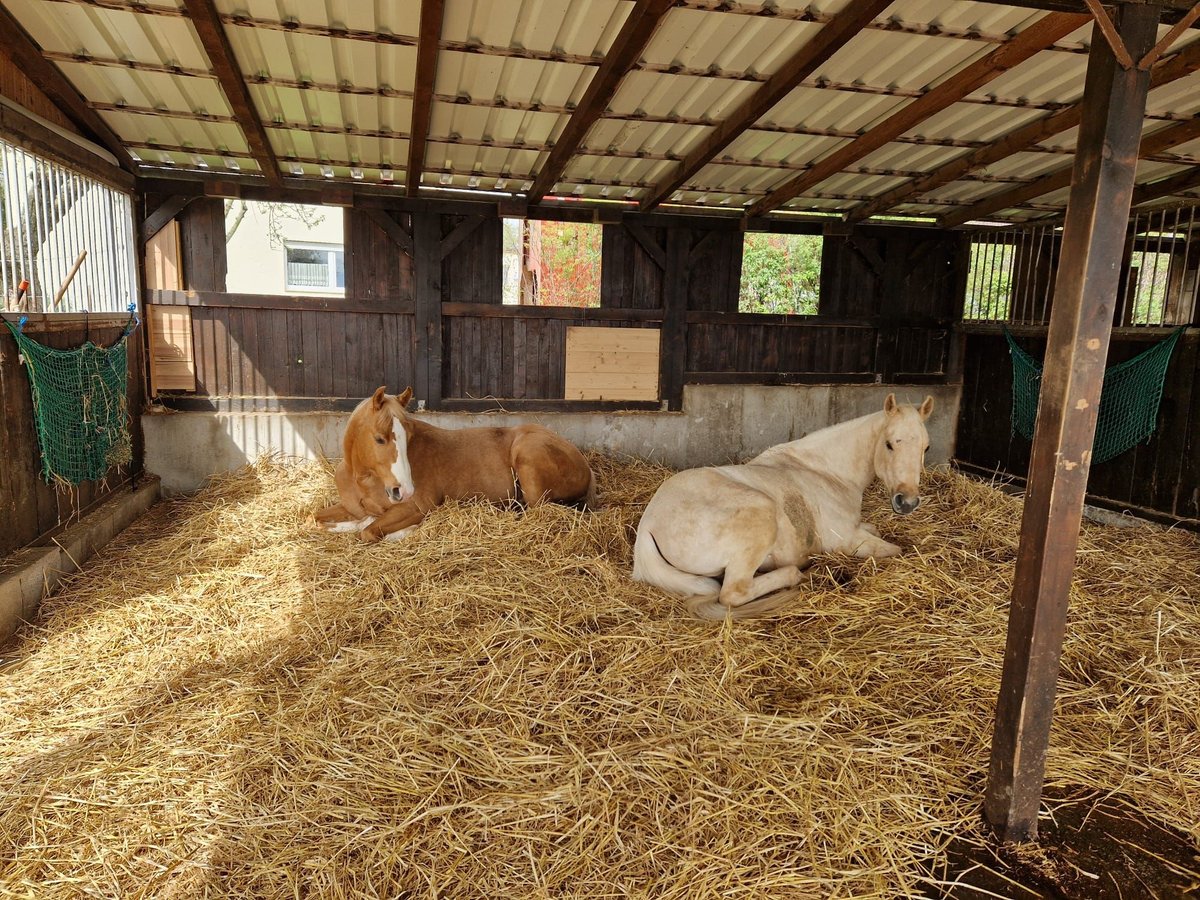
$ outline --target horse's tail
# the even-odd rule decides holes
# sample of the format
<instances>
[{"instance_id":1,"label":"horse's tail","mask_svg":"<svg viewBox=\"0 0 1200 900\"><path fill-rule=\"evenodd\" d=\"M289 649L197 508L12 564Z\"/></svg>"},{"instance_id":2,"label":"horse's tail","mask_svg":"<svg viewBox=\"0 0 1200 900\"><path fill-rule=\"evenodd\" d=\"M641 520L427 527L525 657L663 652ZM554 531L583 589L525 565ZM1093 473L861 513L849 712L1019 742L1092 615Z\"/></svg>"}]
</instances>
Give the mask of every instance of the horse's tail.
<instances>
[{"instance_id":1,"label":"horse's tail","mask_svg":"<svg viewBox=\"0 0 1200 900\"><path fill-rule=\"evenodd\" d=\"M788 604L802 593L799 589L789 588L772 593L735 607L730 607L720 603L717 594L698 595L687 598L686 603L689 612L699 618L719 621L728 618L736 620L761 617L774 612Z\"/></svg>"},{"instance_id":2,"label":"horse's tail","mask_svg":"<svg viewBox=\"0 0 1200 900\"><path fill-rule=\"evenodd\" d=\"M589 467L589 480L587 489L583 504L584 511L594 511L600 508L598 496L598 490L594 471Z\"/></svg>"},{"instance_id":3,"label":"horse's tail","mask_svg":"<svg viewBox=\"0 0 1200 900\"><path fill-rule=\"evenodd\" d=\"M700 594L712 594L714 601L720 584L715 579L688 573L674 567L663 558L654 539L645 524L645 516L639 525L634 550L633 579L657 586L669 592L686 596Z\"/></svg>"}]
</instances>

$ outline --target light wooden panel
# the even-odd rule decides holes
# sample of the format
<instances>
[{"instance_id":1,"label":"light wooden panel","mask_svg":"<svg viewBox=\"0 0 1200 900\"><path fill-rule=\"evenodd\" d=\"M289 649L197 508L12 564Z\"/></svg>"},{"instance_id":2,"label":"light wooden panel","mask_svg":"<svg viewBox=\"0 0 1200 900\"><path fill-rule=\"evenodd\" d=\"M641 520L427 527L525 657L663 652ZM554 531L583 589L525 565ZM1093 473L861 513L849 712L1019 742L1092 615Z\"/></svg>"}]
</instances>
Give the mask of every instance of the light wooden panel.
<instances>
[{"instance_id":1,"label":"light wooden panel","mask_svg":"<svg viewBox=\"0 0 1200 900\"><path fill-rule=\"evenodd\" d=\"M196 387L191 311L190 307L177 307L152 304L146 306L150 332L150 358L151 392L155 396L161 391L194 391Z\"/></svg>"},{"instance_id":2,"label":"light wooden panel","mask_svg":"<svg viewBox=\"0 0 1200 900\"><path fill-rule=\"evenodd\" d=\"M660 329L656 328L575 327L567 327L565 361L565 398L575 400L659 400Z\"/></svg>"},{"instance_id":3,"label":"light wooden panel","mask_svg":"<svg viewBox=\"0 0 1200 900\"><path fill-rule=\"evenodd\" d=\"M146 261L146 280L147 288L153 290L183 290L180 245L180 232L178 220L171 220L145 244Z\"/></svg>"}]
</instances>

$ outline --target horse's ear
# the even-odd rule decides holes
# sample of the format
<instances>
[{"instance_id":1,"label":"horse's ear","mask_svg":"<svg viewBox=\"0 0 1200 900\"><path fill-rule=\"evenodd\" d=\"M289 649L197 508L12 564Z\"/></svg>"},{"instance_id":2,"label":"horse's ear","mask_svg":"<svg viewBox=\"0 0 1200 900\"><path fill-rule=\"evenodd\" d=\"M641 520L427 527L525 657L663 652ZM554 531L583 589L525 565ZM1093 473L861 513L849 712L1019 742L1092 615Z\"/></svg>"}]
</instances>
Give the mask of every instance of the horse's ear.
<instances>
[{"instance_id":1,"label":"horse's ear","mask_svg":"<svg viewBox=\"0 0 1200 900\"><path fill-rule=\"evenodd\" d=\"M413 393L411 387L406 387L404 391L397 397L397 399L402 409L408 408L407 407L412 398Z\"/></svg>"},{"instance_id":2,"label":"horse's ear","mask_svg":"<svg viewBox=\"0 0 1200 900\"><path fill-rule=\"evenodd\" d=\"M372 408L375 412L381 409L385 400L386 394L386 385L381 385L374 393L372 397Z\"/></svg>"},{"instance_id":3,"label":"horse's ear","mask_svg":"<svg viewBox=\"0 0 1200 900\"><path fill-rule=\"evenodd\" d=\"M898 409L894 393L889 393L885 399L884 408L885 413L890 416L895 414Z\"/></svg>"},{"instance_id":4,"label":"horse's ear","mask_svg":"<svg viewBox=\"0 0 1200 900\"><path fill-rule=\"evenodd\" d=\"M923 421L927 420L931 414L934 408L934 398L928 394L924 401L919 408L918 411L922 420Z\"/></svg>"}]
</instances>

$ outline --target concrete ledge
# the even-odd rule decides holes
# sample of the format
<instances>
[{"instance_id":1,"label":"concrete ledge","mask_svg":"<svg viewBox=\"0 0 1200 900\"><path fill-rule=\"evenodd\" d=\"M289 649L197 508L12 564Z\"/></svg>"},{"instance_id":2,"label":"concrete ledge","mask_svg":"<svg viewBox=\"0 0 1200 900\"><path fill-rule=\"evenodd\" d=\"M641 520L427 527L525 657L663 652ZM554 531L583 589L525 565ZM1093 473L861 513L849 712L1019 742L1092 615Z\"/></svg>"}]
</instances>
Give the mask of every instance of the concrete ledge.
<instances>
[{"instance_id":1,"label":"concrete ledge","mask_svg":"<svg viewBox=\"0 0 1200 900\"><path fill-rule=\"evenodd\" d=\"M160 480L154 476L146 476L135 491L120 491L54 538L52 542L44 546L31 546L6 557L0 565L0 645L4 644L24 622L32 621L42 599L53 591L63 577L75 572L101 548L156 502L160 495Z\"/></svg>"},{"instance_id":2,"label":"concrete ledge","mask_svg":"<svg viewBox=\"0 0 1200 900\"><path fill-rule=\"evenodd\" d=\"M677 468L710 465L744 460L778 443L789 441L831 424L881 409L886 395L894 392L902 402L920 403L926 395L933 395L937 404L929 425L931 449L926 461L931 465L947 462L953 453L961 385L898 385L850 384L781 386L735 385L685 385L683 412L640 411L604 412L420 412L415 415L437 426L452 428L534 422L545 425L583 448L652 459ZM196 491L211 475L236 469L268 452L296 458L342 457L341 438L349 412L176 412L143 415L141 421L146 444L145 468L161 477L164 494Z\"/></svg>"}]
</instances>

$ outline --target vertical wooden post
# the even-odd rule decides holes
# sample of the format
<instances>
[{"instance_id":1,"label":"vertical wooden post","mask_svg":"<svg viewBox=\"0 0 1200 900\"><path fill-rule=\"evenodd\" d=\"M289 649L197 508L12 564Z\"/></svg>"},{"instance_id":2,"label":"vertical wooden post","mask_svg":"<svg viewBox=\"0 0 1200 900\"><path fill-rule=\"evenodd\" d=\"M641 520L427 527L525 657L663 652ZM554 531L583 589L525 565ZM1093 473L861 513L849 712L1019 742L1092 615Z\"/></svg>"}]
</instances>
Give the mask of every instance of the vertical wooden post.
<instances>
[{"instance_id":1,"label":"vertical wooden post","mask_svg":"<svg viewBox=\"0 0 1200 900\"><path fill-rule=\"evenodd\" d=\"M691 232L686 228L670 227L667 236L666 259L663 294L664 310L660 349L660 385L661 399L668 401L668 409L677 411L682 408L682 397L687 355L687 301L689 289L689 257L691 246Z\"/></svg>"},{"instance_id":2,"label":"vertical wooden post","mask_svg":"<svg viewBox=\"0 0 1200 900\"><path fill-rule=\"evenodd\" d=\"M435 213L413 212L414 283L415 305L415 395L418 401L423 400L427 408L436 409L440 407L442 396L442 319L441 315L442 261L440 216Z\"/></svg>"},{"instance_id":3,"label":"vertical wooden post","mask_svg":"<svg viewBox=\"0 0 1200 900\"><path fill-rule=\"evenodd\" d=\"M1082 105L1083 110L1057 280L1015 572L1002 682L998 702L985 804L985 816L1003 839L1017 841L1036 838L1037 820L1073 568L1119 274L1150 73L1119 67L1107 42L1097 31L1092 40ZM1120 36L1133 59L1139 59L1154 45L1159 6L1129 4L1120 8Z\"/></svg>"}]
</instances>

